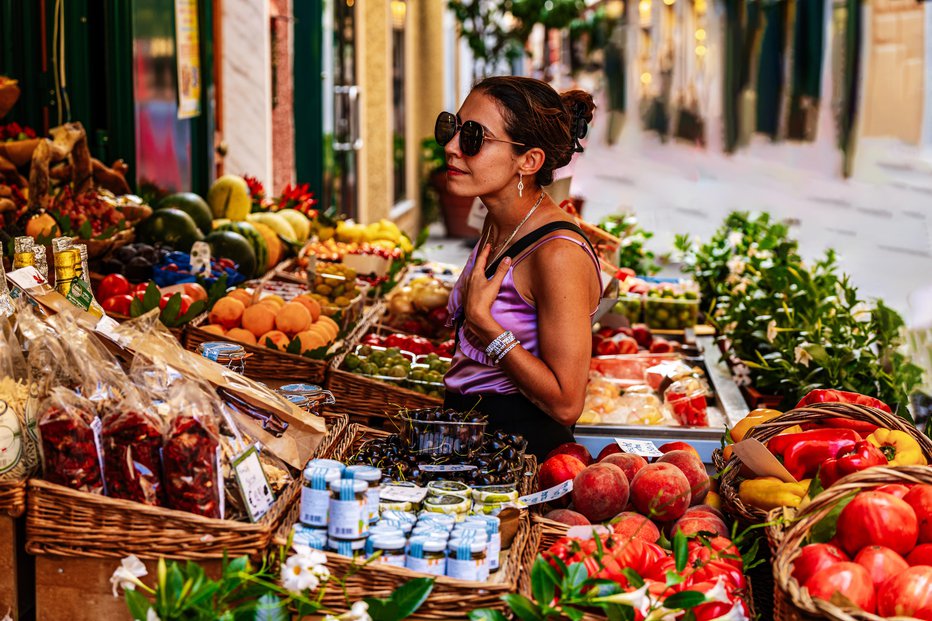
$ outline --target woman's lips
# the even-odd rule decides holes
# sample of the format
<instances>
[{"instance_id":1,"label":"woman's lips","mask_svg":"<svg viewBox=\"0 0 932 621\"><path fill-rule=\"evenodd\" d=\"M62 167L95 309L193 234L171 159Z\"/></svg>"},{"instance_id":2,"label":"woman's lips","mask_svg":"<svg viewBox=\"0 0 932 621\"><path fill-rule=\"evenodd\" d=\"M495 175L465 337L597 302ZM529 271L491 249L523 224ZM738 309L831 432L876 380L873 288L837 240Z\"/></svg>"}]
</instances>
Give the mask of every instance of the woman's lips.
<instances>
[{"instance_id":1,"label":"woman's lips","mask_svg":"<svg viewBox=\"0 0 932 621\"><path fill-rule=\"evenodd\" d=\"M448 165L448 171L447 169L448 176L455 176L467 174L463 171L455 167L451 166Z\"/></svg>"}]
</instances>

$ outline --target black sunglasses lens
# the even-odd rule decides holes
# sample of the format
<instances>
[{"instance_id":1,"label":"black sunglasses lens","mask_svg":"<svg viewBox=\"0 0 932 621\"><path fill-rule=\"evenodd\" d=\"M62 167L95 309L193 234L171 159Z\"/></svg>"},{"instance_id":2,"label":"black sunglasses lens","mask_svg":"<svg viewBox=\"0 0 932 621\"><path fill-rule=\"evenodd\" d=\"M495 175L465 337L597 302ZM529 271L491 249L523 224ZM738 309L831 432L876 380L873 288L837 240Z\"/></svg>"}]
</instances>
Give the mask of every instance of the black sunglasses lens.
<instances>
[{"instance_id":1,"label":"black sunglasses lens","mask_svg":"<svg viewBox=\"0 0 932 621\"><path fill-rule=\"evenodd\" d=\"M462 125L460 136L460 145L464 155L473 156L479 152L483 142L483 127L474 121L467 121Z\"/></svg>"},{"instance_id":2,"label":"black sunglasses lens","mask_svg":"<svg viewBox=\"0 0 932 621\"><path fill-rule=\"evenodd\" d=\"M443 147L452 140L456 133L456 120L455 116L449 113L441 113L438 117L435 126L435 140Z\"/></svg>"}]
</instances>

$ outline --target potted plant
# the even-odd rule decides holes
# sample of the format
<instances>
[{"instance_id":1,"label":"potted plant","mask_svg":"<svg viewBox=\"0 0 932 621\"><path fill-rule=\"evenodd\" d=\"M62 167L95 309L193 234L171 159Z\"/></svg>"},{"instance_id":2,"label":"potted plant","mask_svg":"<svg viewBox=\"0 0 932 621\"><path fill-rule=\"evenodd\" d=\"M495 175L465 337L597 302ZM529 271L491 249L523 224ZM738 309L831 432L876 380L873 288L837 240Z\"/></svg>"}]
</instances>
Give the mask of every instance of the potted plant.
<instances>
[{"instance_id":1,"label":"potted plant","mask_svg":"<svg viewBox=\"0 0 932 621\"><path fill-rule=\"evenodd\" d=\"M422 140L422 156L424 175L424 184L422 188L422 206L424 223L429 224L437 219L438 212L442 216L447 236L455 238L471 238L477 236L478 232L467 224L474 197L462 197L454 195L447 190L447 168L443 147L438 144L434 138L430 137Z\"/></svg>"}]
</instances>

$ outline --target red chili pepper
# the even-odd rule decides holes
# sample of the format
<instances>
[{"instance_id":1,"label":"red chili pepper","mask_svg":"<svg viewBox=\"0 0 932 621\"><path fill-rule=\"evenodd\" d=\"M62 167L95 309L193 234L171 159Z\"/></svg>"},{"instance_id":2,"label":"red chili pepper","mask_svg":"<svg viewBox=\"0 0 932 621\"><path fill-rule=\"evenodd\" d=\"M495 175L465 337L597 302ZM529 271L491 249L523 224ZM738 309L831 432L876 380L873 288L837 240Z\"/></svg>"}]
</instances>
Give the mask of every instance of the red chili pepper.
<instances>
[{"instance_id":1,"label":"red chili pepper","mask_svg":"<svg viewBox=\"0 0 932 621\"><path fill-rule=\"evenodd\" d=\"M827 460L820 468L819 475L822 485L827 488L844 476L876 466L884 466L888 463L884 454L869 442L861 441L856 443L851 450L839 453L836 458Z\"/></svg>"},{"instance_id":2,"label":"red chili pepper","mask_svg":"<svg viewBox=\"0 0 932 621\"><path fill-rule=\"evenodd\" d=\"M794 434L779 435L769 441L768 447L771 452L783 461L783 465L792 476L799 480L813 477L822 463L842 452L851 450L861 439L857 432L849 429L817 429Z\"/></svg>"},{"instance_id":3,"label":"red chili pepper","mask_svg":"<svg viewBox=\"0 0 932 621\"><path fill-rule=\"evenodd\" d=\"M827 403L831 402L857 404L880 409L888 413L892 413L891 408L878 399L858 393L852 392L829 389L818 389L812 391L806 395L797 403L796 408L799 408L817 403Z\"/></svg>"}]
</instances>

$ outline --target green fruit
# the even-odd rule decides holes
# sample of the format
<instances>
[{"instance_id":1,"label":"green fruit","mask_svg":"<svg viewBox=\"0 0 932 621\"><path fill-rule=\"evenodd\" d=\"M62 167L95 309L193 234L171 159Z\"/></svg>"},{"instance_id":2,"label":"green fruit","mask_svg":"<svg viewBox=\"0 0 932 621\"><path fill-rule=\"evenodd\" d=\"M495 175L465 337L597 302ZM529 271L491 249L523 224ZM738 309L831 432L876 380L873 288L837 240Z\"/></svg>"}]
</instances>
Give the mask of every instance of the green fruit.
<instances>
[{"instance_id":1,"label":"green fruit","mask_svg":"<svg viewBox=\"0 0 932 621\"><path fill-rule=\"evenodd\" d=\"M268 261L269 251L265 239L254 226L247 222L230 222L216 227L214 231L230 231L238 233L247 239L252 246L256 258L258 270L255 275L260 275L265 272Z\"/></svg>"},{"instance_id":2,"label":"green fruit","mask_svg":"<svg viewBox=\"0 0 932 621\"><path fill-rule=\"evenodd\" d=\"M209 234L212 228L212 214L210 208L204 200L198 195L194 193L178 193L167 196L160 201L156 207L156 211L167 208L174 208L183 211L189 215L203 234Z\"/></svg>"},{"instance_id":3,"label":"green fruit","mask_svg":"<svg viewBox=\"0 0 932 621\"><path fill-rule=\"evenodd\" d=\"M246 238L238 233L231 231L214 231L204 239L211 246L211 256L231 259L238 267L238 271L248 277L252 277L256 272L257 260L252 246Z\"/></svg>"},{"instance_id":4,"label":"green fruit","mask_svg":"<svg viewBox=\"0 0 932 621\"><path fill-rule=\"evenodd\" d=\"M298 241L296 232L288 221L284 218L276 213L259 212L251 214L247 216L247 221L252 222L257 222L265 225L272 229L277 235L289 242L294 243Z\"/></svg>"},{"instance_id":5,"label":"green fruit","mask_svg":"<svg viewBox=\"0 0 932 621\"><path fill-rule=\"evenodd\" d=\"M140 241L148 243L157 243L169 246L178 251L189 252L194 242L203 240L204 236L192 218L185 212L175 208L169 207L156 210L149 218L139 224L135 229Z\"/></svg>"},{"instance_id":6,"label":"green fruit","mask_svg":"<svg viewBox=\"0 0 932 621\"><path fill-rule=\"evenodd\" d=\"M305 215L298 211L293 209L283 209L276 212L276 215L283 217L291 226L297 237L297 241L303 244L309 238L311 230L311 221Z\"/></svg>"},{"instance_id":7,"label":"green fruit","mask_svg":"<svg viewBox=\"0 0 932 621\"><path fill-rule=\"evenodd\" d=\"M223 175L213 184L208 192L207 201L210 206L214 218L228 218L239 221L245 220L246 216L250 213L252 204L248 186L243 178L237 175Z\"/></svg>"}]
</instances>

